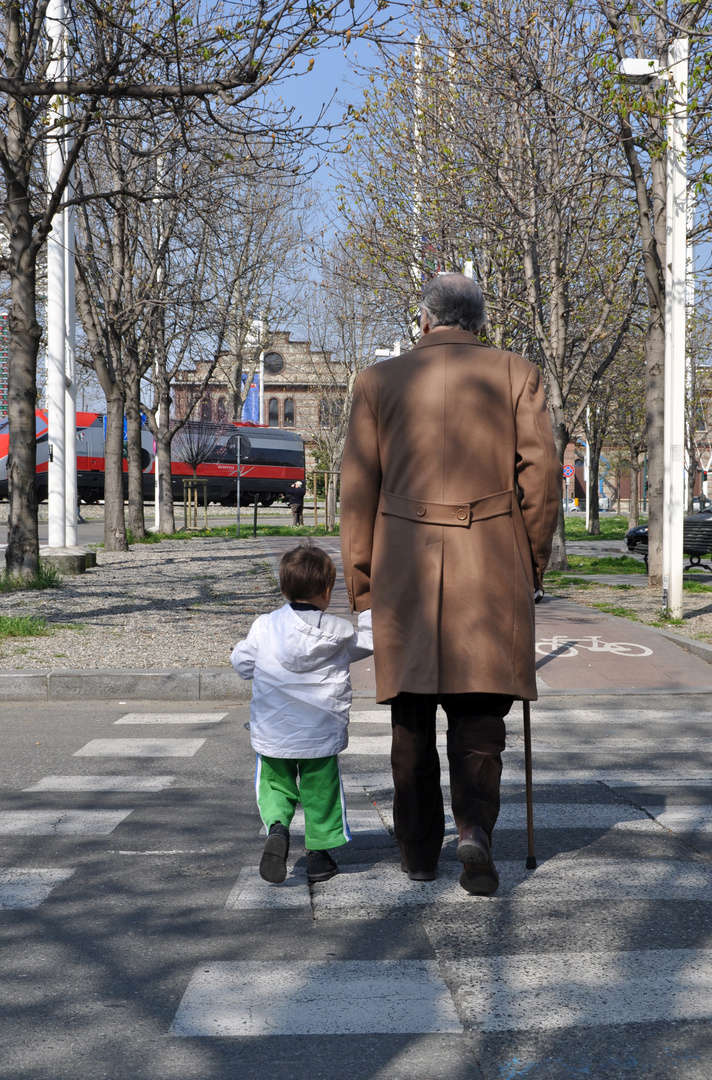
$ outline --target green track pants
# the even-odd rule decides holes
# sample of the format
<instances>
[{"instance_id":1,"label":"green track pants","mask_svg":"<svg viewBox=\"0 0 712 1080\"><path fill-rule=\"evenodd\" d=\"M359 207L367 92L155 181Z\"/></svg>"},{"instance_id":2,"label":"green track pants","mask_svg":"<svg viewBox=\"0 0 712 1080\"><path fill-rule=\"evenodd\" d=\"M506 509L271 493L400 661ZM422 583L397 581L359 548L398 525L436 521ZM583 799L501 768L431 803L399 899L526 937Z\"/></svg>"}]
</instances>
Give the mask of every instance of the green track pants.
<instances>
[{"instance_id":1,"label":"green track pants","mask_svg":"<svg viewBox=\"0 0 712 1080\"><path fill-rule=\"evenodd\" d=\"M308 850L323 850L344 845L351 839L346 816L346 808L338 758L336 755L317 759L277 759L258 754L255 781L257 803L261 818L267 829L278 821L288 828L293 818L297 804L301 801L305 818L305 845Z\"/></svg>"}]
</instances>

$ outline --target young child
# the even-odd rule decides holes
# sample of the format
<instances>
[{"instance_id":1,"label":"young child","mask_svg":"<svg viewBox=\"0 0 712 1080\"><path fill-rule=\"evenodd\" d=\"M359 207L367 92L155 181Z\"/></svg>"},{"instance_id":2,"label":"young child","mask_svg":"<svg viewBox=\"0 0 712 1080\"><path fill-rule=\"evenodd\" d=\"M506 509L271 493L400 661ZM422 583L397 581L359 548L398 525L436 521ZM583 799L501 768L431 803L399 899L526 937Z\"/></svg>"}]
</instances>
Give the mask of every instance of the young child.
<instances>
[{"instance_id":1,"label":"young child","mask_svg":"<svg viewBox=\"0 0 712 1080\"><path fill-rule=\"evenodd\" d=\"M257 753L256 790L259 813L268 831L260 866L261 878L272 883L284 882L289 844L289 829L298 801L304 809L308 882L324 882L338 873L338 866L327 851L350 841L338 755L348 744L347 728L351 701L350 664L373 653L370 610L359 615L357 631L347 620L326 614L337 572L328 553L308 542L285 553L280 562L280 588L287 602L279 609L256 619L246 639L237 644L230 658L234 668L245 679L254 678L249 722L252 745Z\"/></svg>"}]
</instances>

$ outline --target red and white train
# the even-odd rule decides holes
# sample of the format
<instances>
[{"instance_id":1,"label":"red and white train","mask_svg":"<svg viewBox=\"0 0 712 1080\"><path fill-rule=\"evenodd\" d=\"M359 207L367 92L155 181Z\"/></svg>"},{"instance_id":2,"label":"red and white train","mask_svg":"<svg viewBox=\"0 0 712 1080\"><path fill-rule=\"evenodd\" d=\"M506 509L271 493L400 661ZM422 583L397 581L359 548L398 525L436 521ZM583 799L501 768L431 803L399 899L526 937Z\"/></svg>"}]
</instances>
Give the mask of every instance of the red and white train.
<instances>
[{"instance_id":1,"label":"red and white train","mask_svg":"<svg viewBox=\"0 0 712 1080\"><path fill-rule=\"evenodd\" d=\"M297 433L249 424L234 424L245 438L241 438L240 471L241 504L249 504L256 498L264 506L287 494L288 488L297 480L305 480L305 457L303 440ZM102 414L78 411L76 433L78 495L84 502L94 503L104 498L104 455L105 419ZM237 437L229 431L216 436L209 460L197 467L197 477L208 480L208 501L236 505ZM36 410L36 478L39 501L47 499L48 441L48 424L46 411ZM155 464L154 441L149 431L142 429L142 457L145 499L153 502ZM8 421L4 418L0 423L0 499L8 498L7 459L9 444ZM174 498L183 499L183 477L193 477L192 466L173 457L171 469ZM126 488L128 464L124 458L124 471Z\"/></svg>"}]
</instances>

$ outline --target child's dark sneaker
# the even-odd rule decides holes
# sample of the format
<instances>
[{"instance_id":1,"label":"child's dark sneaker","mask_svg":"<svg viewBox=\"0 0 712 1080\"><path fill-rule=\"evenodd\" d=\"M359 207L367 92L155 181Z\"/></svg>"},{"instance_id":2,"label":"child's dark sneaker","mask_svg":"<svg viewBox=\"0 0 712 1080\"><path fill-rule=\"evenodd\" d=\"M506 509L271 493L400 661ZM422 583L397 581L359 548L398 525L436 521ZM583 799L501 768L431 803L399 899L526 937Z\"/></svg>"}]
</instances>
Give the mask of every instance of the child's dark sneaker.
<instances>
[{"instance_id":1,"label":"child's dark sneaker","mask_svg":"<svg viewBox=\"0 0 712 1080\"><path fill-rule=\"evenodd\" d=\"M279 822L270 827L268 836L264 846L263 853L259 868L260 876L265 880L271 883L281 883L285 880L287 871L286 862L289 850L289 844L290 838L288 829Z\"/></svg>"},{"instance_id":2,"label":"child's dark sneaker","mask_svg":"<svg viewBox=\"0 0 712 1080\"><path fill-rule=\"evenodd\" d=\"M307 875L309 883L322 882L328 880L339 873L339 867L330 855L327 850L319 850L315 851L307 850L306 854L307 864Z\"/></svg>"}]
</instances>

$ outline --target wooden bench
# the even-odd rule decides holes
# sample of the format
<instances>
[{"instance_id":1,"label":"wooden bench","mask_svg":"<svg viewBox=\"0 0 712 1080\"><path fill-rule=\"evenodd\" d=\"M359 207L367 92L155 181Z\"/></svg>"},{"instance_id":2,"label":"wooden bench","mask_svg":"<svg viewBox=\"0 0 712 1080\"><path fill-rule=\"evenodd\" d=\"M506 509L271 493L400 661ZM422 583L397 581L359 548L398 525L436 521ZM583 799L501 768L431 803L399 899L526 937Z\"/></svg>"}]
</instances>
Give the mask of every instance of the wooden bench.
<instances>
[{"instance_id":1,"label":"wooden bench","mask_svg":"<svg viewBox=\"0 0 712 1080\"><path fill-rule=\"evenodd\" d=\"M712 554L712 516L702 520L695 517L689 517L684 520L683 533L683 554L689 558L689 562L684 568L683 572L702 570L712 573L712 565L701 561L703 557ZM639 543L634 550L644 555L644 560L647 568L648 562L648 544Z\"/></svg>"}]
</instances>

